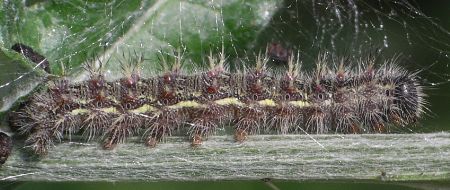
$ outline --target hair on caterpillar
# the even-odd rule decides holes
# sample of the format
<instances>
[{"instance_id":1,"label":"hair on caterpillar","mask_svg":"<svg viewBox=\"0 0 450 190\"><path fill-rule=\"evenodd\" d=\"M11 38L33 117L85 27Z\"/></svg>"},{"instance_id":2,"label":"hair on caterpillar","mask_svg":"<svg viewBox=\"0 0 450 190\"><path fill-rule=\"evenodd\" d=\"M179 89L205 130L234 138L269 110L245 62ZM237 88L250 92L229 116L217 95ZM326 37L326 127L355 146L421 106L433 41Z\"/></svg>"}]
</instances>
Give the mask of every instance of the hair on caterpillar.
<instances>
[{"instance_id":1,"label":"hair on caterpillar","mask_svg":"<svg viewBox=\"0 0 450 190\"><path fill-rule=\"evenodd\" d=\"M316 134L329 133L382 133L389 132L391 127L406 127L417 122L422 117L426 107L425 96L417 73L411 73L398 66L398 59L394 58L377 67L374 58L364 59L331 59L327 54L321 54L316 61L316 68L312 73L301 71L299 57L289 56L286 72L280 73L273 72L266 67L268 58L258 54L255 67L236 72L230 72L226 64L225 56L222 52L218 57L208 56L209 66L208 70L189 73L184 71L180 52L171 63L162 58L163 74L144 78L140 75L143 56L135 53L121 60L123 77L114 81L106 81L102 62L96 66L88 62L84 67L89 74L87 81L69 85L66 78L50 81L46 87L31 97L27 104L19 109L16 117L11 118L11 123L27 136L26 144L37 154L46 154L53 143L73 134L82 134L86 140L102 139L104 149L112 149L132 136L140 136L148 147L154 147L167 136L187 132L192 146L199 146L220 127L232 126L234 130L234 137L237 142L244 142L251 134L266 133L274 133L283 134L301 132Z\"/></svg>"}]
</instances>

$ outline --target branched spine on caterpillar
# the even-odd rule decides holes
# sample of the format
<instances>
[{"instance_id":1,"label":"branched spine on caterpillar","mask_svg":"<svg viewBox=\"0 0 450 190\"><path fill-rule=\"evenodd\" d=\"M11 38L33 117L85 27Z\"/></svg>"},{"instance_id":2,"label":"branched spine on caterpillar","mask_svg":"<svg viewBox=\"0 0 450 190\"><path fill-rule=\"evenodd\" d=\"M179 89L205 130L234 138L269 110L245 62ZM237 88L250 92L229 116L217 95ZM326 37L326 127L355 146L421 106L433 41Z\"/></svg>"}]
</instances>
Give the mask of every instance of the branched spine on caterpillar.
<instances>
[{"instance_id":1,"label":"branched spine on caterpillar","mask_svg":"<svg viewBox=\"0 0 450 190\"><path fill-rule=\"evenodd\" d=\"M395 58L388 60L379 67L375 67L375 59L357 60L353 67L343 59L335 66L329 65L330 60L326 55L319 56L316 70L309 74L301 71L299 61L292 56L289 58L287 71L277 76L266 68L267 58L260 55L256 57L256 67L237 72L231 72L226 69L225 57L223 53L217 57L209 56L209 69L203 72L185 73L181 67L181 57L177 57L171 67L164 62L165 71L161 75L141 79L139 65L144 60L140 55L123 62L123 77L115 81L106 81L101 64L96 68L91 62L84 65L90 76L87 81L72 85L64 78L48 82L47 88L31 96L27 104L15 112L11 120L12 126L19 128L20 133L28 135L26 142L36 154L46 154L54 141L58 141L66 135L81 134L88 140L102 138L104 149L113 149L116 145L125 141L128 137L137 135L141 136L147 146L153 147L167 136L182 129L188 132L192 146L198 146L219 127L233 127L235 140L242 143L250 134L269 132L285 133L303 132L316 134L327 133L381 133L388 132L391 126L405 126L413 124L421 118L426 108L425 94L416 73L411 73L399 67Z\"/></svg>"}]
</instances>

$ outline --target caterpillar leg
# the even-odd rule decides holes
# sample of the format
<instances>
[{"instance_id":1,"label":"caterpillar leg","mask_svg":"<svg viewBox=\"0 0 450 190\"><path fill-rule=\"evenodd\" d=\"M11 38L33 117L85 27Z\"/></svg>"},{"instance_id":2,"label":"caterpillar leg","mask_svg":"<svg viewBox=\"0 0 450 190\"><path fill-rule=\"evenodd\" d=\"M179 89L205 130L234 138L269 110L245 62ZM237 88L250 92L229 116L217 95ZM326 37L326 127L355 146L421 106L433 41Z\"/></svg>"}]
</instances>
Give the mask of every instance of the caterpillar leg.
<instances>
[{"instance_id":1,"label":"caterpillar leg","mask_svg":"<svg viewBox=\"0 0 450 190\"><path fill-rule=\"evenodd\" d=\"M271 129L276 131L277 133L282 134L286 134L290 132L295 131L295 128L302 122L303 118L303 116L299 110L293 107L285 105L281 105L276 108L270 112L273 117L269 118L268 122L266 125L271 127Z\"/></svg>"},{"instance_id":2,"label":"caterpillar leg","mask_svg":"<svg viewBox=\"0 0 450 190\"><path fill-rule=\"evenodd\" d=\"M148 131L148 135L145 141L145 143L148 147L152 148L156 147L156 146L165 136L169 136L171 133L171 127L167 124L169 123L159 123L159 122L150 126Z\"/></svg>"},{"instance_id":3,"label":"caterpillar leg","mask_svg":"<svg viewBox=\"0 0 450 190\"><path fill-rule=\"evenodd\" d=\"M306 131L308 131L312 133L319 134L327 133L328 131L328 126L330 126L330 122L331 118L329 113L325 111L327 109L321 108L311 108L309 116L306 122Z\"/></svg>"},{"instance_id":4,"label":"caterpillar leg","mask_svg":"<svg viewBox=\"0 0 450 190\"><path fill-rule=\"evenodd\" d=\"M103 146L104 149L110 150L115 148L117 144L121 143L125 141L127 137L132 136L138 129L141 120L136 115L126 113L128 114L122 114L116 118L114 120L111 126L106 132L107 132L107 136L105 139Z\"/></svg>"},{"instance_id":5,"label":"caterpillar leg","mask_svg":"<svg viewBox=\"0 0 450 190\"><path fill-rule=\"evenodd\" d=\"M29 133L29 135L25 142L25 144L29 146L35 154L40 155L47 155L48 151L53 144L54 141L61 141L65 134L70 135L78 131L79 119L80 118L68 115L58 115L51 119L47 119L48 125L42 123L34 125L32 128L28 128L21 129L22 132Z\"/></svg>"},{"instance_id":6,"label":"caterpillar leg","mask_svg":"<svg viewBox=\"0 0 450 190\"><path fill-rule=\"evenodd\" d=\"M192 141L191 144L194 147L199 146L202 144L203 140L207 139L208 136L213 133L213 131L217 128L217 124L214 120L214 119L206 117L201 117L203 118L198 118L194 119L191 125L190 132L190 136Z\"/></svg>"},{"instance_id":7,"label":"caterpillar leg","mask_svg":"<svg viewBox=\"0 0 450 190\"><path fill-rule=\"evenodd\" d=\"M385 116L384 112L380 109L376 103L371 101L364 101L360 107L360 113L363 123L368 129L370 131L377 133L383 133L387 131L385 123Z\"/></svg>"},{"instance_id":8,"label":"caterpillar leg","mask_svg":"<svg viewBox=\"0 0 450 190\"><path fill-rule=\"evenodd\" d=\"M151 148L156 147L157 144L164 139L165 136L170 136L173 129L177 128L184 120L184 117L179 110L159 110L161 111L152 116L146 122L144 126L145 130L144 134L146 135L145 144Z\"/></svg>"},{"instance_id":9,"label":"caterpillar leg","mask_svg":"<svg viewBox=\"0 0 450 190\"><path fill-rule=\"evenodd\" d=\"M260 110L257 108L244 108L240 110L240 116L237 121L234 136L235 141L238 142L244 142L247 138L249 134L253 134L257 132L264 118L264 113Z\"/></svg>"},{"instance_id":10,"label":"caterpillar leg","mask_svg":"<svg viewBox=\"0 0 450 190\"><path fill-rule=\"evenodd\" d=\"M89 141L96 138L97 137L101 134L103 134L108 128L108 127L112 125L111 119L111 114L106 113L102 111L96 110L90 113L84 120L81 128L83 131L83 136Z\"/></svg>"},{"instance_id":11,"label":"caterpillar leg","mask_svg":"<svg viewBox=\"0 0 450 190\"><path fill-rule=\"evenodd\" d=\"M229 112L230 109L225 108L225 107L213 104L208 104L207 108L200 108L192 109L190 115L191 121L189 122L190 126L189 132L191 140L191 145L195 147L201 145L203 141L207 139L209 135L214 133L218 126L222 125L231 118Z\"/></svg>"},{"instance_id":12,"label":"caterpillar leg","mask_svg":"<svg viewBox=\"0 0 450 190\"><path fill-rule=\"evenodd\" d=\"M354 112L353 110L354 108L343 105L341 105L337 104L334 109L333 112L334 121L335 123L333 125L335 132L340 133L338 132L345 133L352 133L354 134L361 133L361 125L357 116Z\"/></svg>"},{"instance_id":13,"label":"caterpillar leg","mask_svg":"<svg viewBox=\"0 0 450 190\"><path fill-rule=\"evenodd\" d=\"M26 138L25 144L30 147L33 152L38 155L45 155L47 154L49 149L53 144L53 138L49 129L42 128L35 131L31 133L27 139Z\"/></svg>"}]
</instances>

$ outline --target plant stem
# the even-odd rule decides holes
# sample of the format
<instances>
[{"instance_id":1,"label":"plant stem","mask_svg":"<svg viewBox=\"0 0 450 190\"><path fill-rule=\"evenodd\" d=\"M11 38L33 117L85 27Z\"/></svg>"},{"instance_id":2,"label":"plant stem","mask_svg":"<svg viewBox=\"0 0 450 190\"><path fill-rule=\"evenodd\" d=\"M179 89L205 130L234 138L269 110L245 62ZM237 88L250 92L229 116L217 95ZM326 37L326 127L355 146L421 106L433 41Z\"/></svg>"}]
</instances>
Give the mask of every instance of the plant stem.
<instances>
[{"instance_id":1,"label":"plant stem","mask_svg":"<svg viewBox=\"0 0 450 190\"><path fill-rule=\"evenodd\" d=\"M428 134L382 134L348 135L258 135L251 136L242 144L234 143L231 136L212 136L198 148L191 148L185 137L169 137L155 148L151 149L138 142L134 141L119 145L115 150L109 151L101 149L99 144L95 143L63 142L51 149L48 155L38 160L31 159L23 150L22 145L16 144L12 154L9 159L0 169L0 180L85 181L165 181L169 180L186 181L215 180L243 180L268 178L273 179L294 180L331 179L342 180L351 179L399 181L416 180L450 180L450 133L430 133Z\"/></svg>"}]
</instances>

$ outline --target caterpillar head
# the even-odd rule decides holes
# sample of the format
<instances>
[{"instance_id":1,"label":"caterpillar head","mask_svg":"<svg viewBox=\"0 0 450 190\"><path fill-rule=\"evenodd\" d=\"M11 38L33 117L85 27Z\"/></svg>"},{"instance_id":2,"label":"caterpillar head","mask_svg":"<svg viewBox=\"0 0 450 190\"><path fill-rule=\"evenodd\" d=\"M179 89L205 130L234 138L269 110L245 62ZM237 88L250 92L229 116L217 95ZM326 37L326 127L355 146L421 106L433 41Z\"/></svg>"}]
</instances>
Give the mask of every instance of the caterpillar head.
<instances>
[{"instance_id":1,"label":"caterpillar head","mask_svg":"<svg viewBox=\"0 0 450 190\"><path fill-rule=\"evenodd\" d=\"M423 88L417 81L417 77L413 75L411 76L402 76L395 80L395 88L393 92L394 102L400 110L401 117L405 119L406 124L412 123L417 121L421 117L424 112L425 107L425 103L424 99Z\"/></svg>"}]
</instances>

